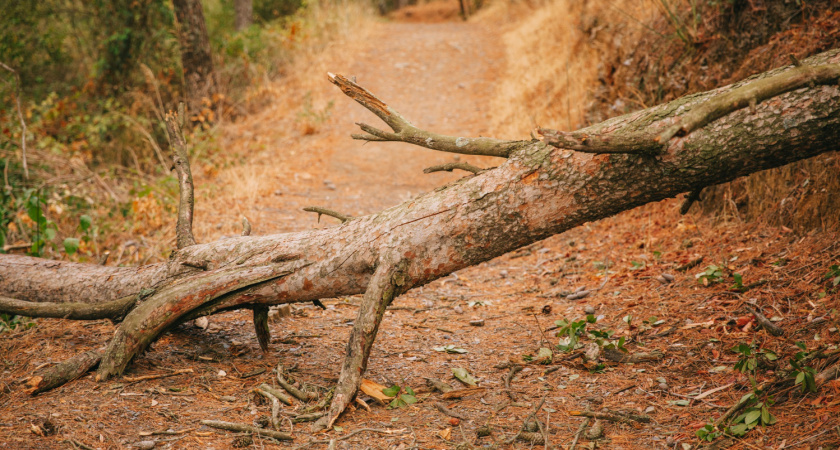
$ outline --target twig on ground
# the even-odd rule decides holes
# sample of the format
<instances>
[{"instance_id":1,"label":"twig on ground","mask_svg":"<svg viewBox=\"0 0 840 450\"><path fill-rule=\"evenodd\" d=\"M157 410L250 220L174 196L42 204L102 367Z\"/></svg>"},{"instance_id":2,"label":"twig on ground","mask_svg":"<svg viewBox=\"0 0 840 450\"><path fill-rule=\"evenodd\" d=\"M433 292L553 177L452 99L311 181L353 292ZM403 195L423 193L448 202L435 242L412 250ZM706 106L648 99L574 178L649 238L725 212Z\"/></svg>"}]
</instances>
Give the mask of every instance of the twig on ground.
<instances>
[{"instance_id":1,"label":"twig on ground","mask_svg":"<svg viewBox=\"0 0 840 450\"><path fill-rule=\"evenodd\" d=\"M471 420L469 418L444 406L444 405L440 403L436 403L435 406L439 411L448 416L456 418L462 420L467 421Z\"/></svg>"},{"instance_id":2,"label":"twig on ground","mask_svg":"<svg viewBox=\"0 0 840 450\"><path fill-rule=\"evenodd\" d=\"M309 422L318 420L326 414L326 412L322 411L321 412L317 412L298 415L292 418L292 422L295 423Z\"/></svg>"},{"instance_id":3,"label":"twig on ground","mask_svg":"<svg viewBox=\"0 0 840 450\"><path fill-rule=\"evenodd\" d=\"M693 268L699 265L703 261L704 257L700 257L690 261L687 263L676 268L675 270L680 272L684 272Z\"/></svg>"},{"instance_id":4,"label":"twig on ground","mask_svg":"<svg viewBox=\"0 0 840 450\"><path fill-rule=\"evenodd\" d=\"M290 434L251 426L243 424L214 420L201 420L200 423L207 426L214 428L237 432L245 432L280 440L293 440L293 438Z\"/></svg>"},{"instance_id":5,"label":"twig on ground","mask_svg":"<svg viewBox=\"0 0 840 450\"><path fill-rule=\"evenodd\" d=\"M369 432L390 435L394 435L403 434L409 431L406 429L391 430L385 429L363 428L362 429L356 430L345 435L340 437L330 439L311 441L307 444L317 444L330 443L330 441L339 441L348 439L358 434L365 432Z\"/></svg>"},{"instance_id":6,"label":"twig on ground","mask_svg":"<svg viewBox=\"0 0 840 450\"><path fill-rule=\"evenodd\" d=\"M596 419L606 420L614 422L627 424L644 423L649 423L651 420L649 416L644 415L630 414L616 411L606 412L595 412L586 410L588 411L569 411L569 415L574 416L581 416Z\"/></svg>"},{"instance_id":7,"label":"twig on ground","mask_svg":"<svg viewBox=\"0 0 840 450\"><path fill-rule=\"evenodd\" d=\"M281 365L278 365L276 378L278 383L284 389L288 392L293 396L302 402L308 402L317 399L318 395L315 393L302 391L291 384L292 383L287 382L283 374Z\"/></svg>"},{"instance_id":8,"label":"twig on ground","mask_svg":"<svg viewBox=\"0 0 840 450\"><path fill-rule=\"evenodd\" d=\"M588 425L589 425L590 420L587 416L583 421L579 427L571 444L568 450L574 450L576 447L578 441Z\"/></svg>"},{"instance_id":9,"label":"twig on ground","mask_svg":"<svg viewBox=\"0 0 840 450\"><path fill-rule=\"evenodd\" d=\"M339 220L343 223L351 220L354 218L351 216L342 214L333 210L326 208L314 206L311 206L303 208L304 211L317 213L318 215L317 219L320 223L320 216L323 215L333 217Z\"/></svg>"},{"instance_id":10,"label":"twig on ground","mask_svg":"<svg viewBox=\"0 0 840 450\"><path fill-rule=\"evenodd\" d=\"M293 403L291 399L287 395L280 391L271 387L266 384L262 384L254 391L268 398L272 396L276 398L285 404L291 406Z\"/></svg>"},{"instance_id":11,"label":"twig on ground","mask_svg":"<svg viewBox=\"0 0 840 450\"><path fill-rule=\"evenodd\" d=\"M175 370L169 373L163 374L149 375L134 377L124 377L123 380L127 382L136 382L155 379L165 378L169 377L183 374L188 373L194 373L193 369L190 368L186 369L181 369Z\"/></svg>"},{"instance_id":12,"label":"twig on ground","mask_svg":"<svg viewBox=\"0 0 840 450\"><path fill-rule=\"evenodd\" d=\"M780 327L774 324L756 309L753 309L752 307L745 305L745 309L747 309L750 313L754 315L760 327L761 327L768 331L771 335L776 336L780 336L784 335L784 330Z\"/></svg>"},{"instance_id":13,"label":"twig on ground","mask_svg":"<svg viewBox=\"0 0 840 450\"><path fill-rule=\"evenodd\" d=\"M520 365L512 365L504 381L505 391L512 401L517 401L512 391L510 385L515 375L519 372L523 370L524 366Z\"/></svg>"}]
</instances>

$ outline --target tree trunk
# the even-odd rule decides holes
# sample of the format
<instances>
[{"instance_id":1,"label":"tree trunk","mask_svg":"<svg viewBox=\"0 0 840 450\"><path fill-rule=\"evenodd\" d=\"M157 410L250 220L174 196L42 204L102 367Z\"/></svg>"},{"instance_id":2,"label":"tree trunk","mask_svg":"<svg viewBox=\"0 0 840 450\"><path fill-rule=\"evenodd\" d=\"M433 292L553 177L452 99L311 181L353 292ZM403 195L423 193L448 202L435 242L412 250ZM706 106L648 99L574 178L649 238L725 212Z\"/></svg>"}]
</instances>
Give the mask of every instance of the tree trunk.
<instances>
[{"instance_id":1,"label":"tree trunk","mask_svg":"<svg viewBox=\"0 0 840 450\"><path fill-rule=\"evenodd\" d=\"M376 214L358 218L347 218L335 228L266 236L246 236L180 247L166 263L130 268L105 267L0 254L0 313L31 313L37 303L109 302L122 308L129 301L132 311L116 308L115 319L126 317L101 359L98 379L120 374L129 361L168 328L180 322L221 311L366 293L363 306L355 323L333 403L323 424L329 427L355 394L385 307L402 292L593 220L601 219L635 207L834 150L840 140L840 50L830 51L804 61L802 66L780 68L739 83L629 114L572 133L541 129L542 140L518 141L444 136L417 129L381 100L343 76L330 75L332 82L391 126L391 132L360 124L365 134L354 135L355 139L409 142L445 152L490 155L508 158L497 167L471 174L453 183ZM192 214L179 214L179 224Z\"/></svg>"},{"instance_id":2,"label":"tree trunk","mask_svg":"<svg viewBox=\"0 0 840 450\"><path fill-rule=\"evenodd\" d=\"M253 22L253 5L252 0L234 0L235 18L235 30L240 31L250 26Z\"/></svg>"},{"instance_id":3,"label":"tree trunk","mask_svg":"<svg viewBox=\"0 0 840 450\"><path fill-rule=\"evenodd\" d=\"M187 96L194 110L203 97L210 98L217 90L208 34L200 0L172 0L179 28L178 35Z\"/></svg>"}]
</instances>

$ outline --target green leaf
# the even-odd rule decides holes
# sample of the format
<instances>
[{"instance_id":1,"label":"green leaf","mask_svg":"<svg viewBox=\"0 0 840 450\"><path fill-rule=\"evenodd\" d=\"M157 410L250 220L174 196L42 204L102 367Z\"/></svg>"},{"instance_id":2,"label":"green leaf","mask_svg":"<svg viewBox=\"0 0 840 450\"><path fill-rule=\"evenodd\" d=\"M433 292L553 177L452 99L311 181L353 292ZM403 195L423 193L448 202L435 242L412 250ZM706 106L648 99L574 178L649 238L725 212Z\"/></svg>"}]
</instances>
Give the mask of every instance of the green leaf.
<instances>
[{"instance_id":1,"label":"green leaf","mask_svg":"<svg viewBox=\"0 0 840 450\"><path fill-rule=\"evenodd\" d=\"M744 419L744 423L748 425L751 424L756 423L761 416L761 411L757 410L754 410L747 412Z\"/></svg>"},{"instance_id":2,"label":"green leaf","mask_svg":"<svg viewBox=\"0 0 840 450\"><path fill-rule=\"evenodd\" d=\"M452 371L453 374L457 379L470 386L476 386L478 381L478 380L471 375L466 369L462 368L453 368Z\"/></svg>"},{"instance_id":3,"label":"green leaf","mask_svg":"<svg viewBox=\"0 0 840 450\"><path fill-rule=\"evenodd\" d=\"M536 359L541 360L548 360L550 361L553 356L553 352L550 349L542 347L538 350L538 353L536 357Z\"/></svg>"},{"instance_id":4,"label":"green leaf","mask_svg":"<svg viewBox=\"0 0 840 450\"><path fill-rule=\"evenodd\" d=\"M414 396L416 395L415 391L411 388L410 387L406 387L405 390L409 395Z\"/></svg>"},{"instance_id":5,"label":"green leaf","mask_svg":"<svg viewBox=\"0 0 840 450\"><path fill-rule=\"evenodd\" d=\"M78 238L66 238L63 242L64 248L67 255L71 255L75 254L78 249L80 242Z\"/></svg>"},{"instance_id":6,"label":"green leaf","mask_svg":"<svg viewBox=\"0 0 840 450\"><path fill-rule=\"evenodd\" d=\"M82 215L81 217L80 215L80 227L83 232L86 232L92 225L92 219L90 216L86 215Z\"/></svg>"},{"instance_id":7,"label":"green leaf","mask_svg":"<svg viewBox=\"0 0 840 450\"><path fill-rule=\"evenodd\" d=\"M55 228L51 227L47 227L44 231L44 237L45 241L50 241L55 238L56 234L56 232Z\"/></svg>"},{"instance_id":8,"label":"green leaf","mask_svg":"<svg viewBox=\"0 0 840 450\"><path fill-rule=\"evenodd\" d=\"M772 416L771 415L766 407L762 407L760 412L761 414L761 420L762 424L768 425Z\"/></svg>"},{"instance_id":9,"label":"green leaf","mask_svg":"<svg viewBox=\"0 0 840 450\"><path fill-rule=\"evenodd\" d=\"M795 381L795 385L798 385L802 383L805 379L805 373L804 371L800 371L797 375Z\"/></svg>"},{"instance_id":10,"label":"green leaf","mask_svg":"<svg viewBox=\"0 0 840 450\"><path fill-rule=\"evenodd\" d=\"M383 389L382 392L385 395L389 397L395 397L400 391L400 386L396 385L391 386L391 387Z\"/></svg>"},{"instance_id":11,"label":"green leaf","mask_svg":"<svg viewBox=\"0 0 840 450\"><path fill-rule=\"evenodd\" d=\"M733 436L740 437L745 435L747 431L747 425L743 424L740 424L734 425L729 428L729 433L733 435Z\"/></svg>"},{"instance_id":12,"label":"green leaf","mask_svg":"<svg viewBox=\"0 0 840 450\"><path fill-rule=\"evenodd\" d=\"M418 402L418 399L413 395L404 394L400 396L400 399L406 404L413 404Z\"/></svg>"}]
</instances>

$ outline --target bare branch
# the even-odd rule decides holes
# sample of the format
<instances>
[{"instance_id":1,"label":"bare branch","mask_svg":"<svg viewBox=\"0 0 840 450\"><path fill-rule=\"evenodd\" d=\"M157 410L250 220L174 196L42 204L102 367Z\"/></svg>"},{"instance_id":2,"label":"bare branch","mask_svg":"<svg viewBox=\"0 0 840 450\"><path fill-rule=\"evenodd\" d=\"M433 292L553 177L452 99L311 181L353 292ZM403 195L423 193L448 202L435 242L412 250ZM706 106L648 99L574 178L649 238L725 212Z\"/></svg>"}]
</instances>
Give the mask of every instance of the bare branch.
<instances>
[{"instance_id":1,"label":"bare branch","mask_svg":"<svg viewBox=\"0 0 840 450\"><path fill-rule=\"evenodd\" d=\"M477 174L485 170L467 163L453 162L429 167L423 170L424 173L427 174L435 172L446 171L451 172L456 169L458 169L470 172L474 174Z\"/></svg>"},{"instance_id":2,"label":"bare branch","mask_svg":"<svg viewBox=\"0 0 840 450\"><path fill-rule=\"evenodd\" d=\"M181 127L178 120L183 120L184 115L184 103L180 103L178 116L171 112L166 115L165 123L168 137L173 153L174 166L179 180L180 196L177 224L176 228L177 248L181 249L196 244L192 229L194 205L194 190L186 143Z\"/></svg>"},{"instance_id":3,"label":"bare branch","mask_svg":"<svg viewBox=\"0 0 840 450\"><path fill-rule=\"evenodd\" d=\"M93 320L107 318L118 321L122 318L135 306L136 296L132 295L104 303L89 304L85 303L64 303L34 302L24 301L12 298L0 296L0 311L5 313L33 317L46 317L79 320Z\"/></svg>"},{"instance_id":4,"label":"bare branch","mask_svg":"<svg viewBox=\"0 0 840 450\"><path fill-rule=\"evenodd\" d=\"M419 129L374 95L351 80L341 75L328 73L329 80L343 91L342 92L366 108L386 123L394 132L383 131L369 125L361 123L357 124L366 134L352 134L353 139L369 141L396 141L409 143L434 150L461 154L493 156L507 158L513 151L527 143L527 141L513 141L482 137L474 138L447 136Z\"/></svg>"},{"instance_id":5,"label":"bare branch","mask_svg":"<svg viewBox=\"0 0 840 450\"><path fill-rule=\"evenodd\" d=\"M676 124L660 134L658 142L666 143L674 136L687 134L737 110L793 90L808 86L828 84L837 84L840 79L840 64L831 64L815 66L804 65L800 63L787 71L761 79L746 81L746 84L711 98L676 119Z\"/></svg>"},{"instance_id":6,"label":"bare branch","mask_svg":"<svg viewBox=\"0 0 840 450\"><path fill-rule=\"evenodd\" d=\"M581 152L601 154L619 153L626 154L659 154L664 150L671 139L676 136L683 136L735 111L749 106L754 110L756 104L765 100L802 87L826 84L836 84L840 78L840 65L832 64L813 66L803 65L793 58L794 67L786 71L762 79L746 81L744 85L730 89L690 108L686 113L673 119L666 118L642 130L629 131L624 127L603 134L579 131L568 132L542 128L538 128L536 132L545 143L557 147ZM658 134L650 130L655 130L665 124L665 119L673 123Z\"/></svg>"},{"instance_id":7,"label":"bare branch","mask_svg":"<svg viewBox=\"0 0 840 450\"><path fill-rule=\"evenodd\" d=\"M21 82L19 74L9 66L1 62L0 63L0 67L12 73L15 79L16 85L15 99L17 111L22 130L21 131L21 141L22 165L24 172L24 178L28 179L29 177L26 152L26 139L27 127L22 113L21 102L22 89L21 88Z\"/></svg>"},{"instance_id":8,"label":"bare branch","mask_svg":"<svg viewBox=\"0 0 840 450\"><path fill-rule=\"evenodd\" d=\"M335 218L339 220L343 223L351 220L354 218L351 216L342 214L333 210L326 208L314 206L311 206L303 208L304 211L318 213L318 221L320 221L321 215L326 215Z\"/></svg>"}]
</instances>

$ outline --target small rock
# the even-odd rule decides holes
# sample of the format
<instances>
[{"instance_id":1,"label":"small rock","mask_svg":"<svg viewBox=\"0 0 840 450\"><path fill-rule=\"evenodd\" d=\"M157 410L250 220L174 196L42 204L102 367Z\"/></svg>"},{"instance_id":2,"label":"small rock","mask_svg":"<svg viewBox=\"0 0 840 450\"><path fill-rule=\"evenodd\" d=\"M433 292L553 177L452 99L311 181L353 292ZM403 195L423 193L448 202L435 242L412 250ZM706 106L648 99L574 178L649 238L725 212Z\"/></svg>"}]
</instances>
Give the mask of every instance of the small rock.
<instances>
[{"instance_id":1,"label":"small rock","mask_svg":"<svg viewBox=\"0 0 840 450\"><path fill-rule=\"evenodd\" d=\"M662 273L661 276L665 279L670 282L673 282L675 279L674 275L666 273Z\"/></svg>"},{"instance_id":2,"label":"small rock","mask_svg":"<svg viewBox=\"0 0 840 450\"><path fill-rule=\"evenodd\" d=\"M283 191L279 190L276 190L272 193L276 196L279 196L283 195Z\"/></svg>"},{"instance_id":3,"label":"small rock","mask_svg":"<svg viewBox=\"0 0 840 450\"><path fill-rule=\"evenodd\" d=\"M666 391L670 388L669 387L667 383L659 383L658 387L659 387L660 390Z\"/></svg>"},{"instance_id":4,"label":"small rock","mask_svg":"<svg viewBox=\"0 0 840 450\"><path fill-rule=\"evenodd\" d=\"M224 395L226 396L220 396L219 399L226 402L234 402L236 401L236 397L228 395Z\"/></svg>"},{"instance_id":5,"label":"small rock","mask_svg":"<svg viewBox=\"0 0 840 450\"><path fill-rule=\"evenodd\" d=\"M463 314L464 312L463 308L459 305L457 305L452 309L458 314Z\"/></svg>"},{"instance_id":6,"label":"small rock","mask_svg":"<svg viewBox=\"0 0 840 450\"><path fill-rule=\"evenodd\" d=\"M644 411L646 414L650 414L655 412L655 408L653 406L648 406Z\"/></svg>"},{"instance_id":7,"label":"small rock","mask_svg":"<svg viewBox=\"0 0 840 450\"><path fill-rule=\"evenodd\" d=\"M499 272L499 276L502 278L506 278L508 275L508 274L507 270L502 270Z\"/></svg>"},{"instance_id":8,"label":"small rock","mask_svg":"<svg viewBox=\"0 0 840 450\"><path fill-rule=\"evenodd\" d=\"M590 305L586 305L584 308L584 310L585 314L590 315L594 314L595 313L595 309L594 307Z\"/></svg>"},{"instance_id":9,"label":"small rock","mask_svg":"<svg viewBox=\"0 0 840 450\"><path fill-rule=\"evenodd\" d=\"M592 342L587 345L585 349L584 355L587 361L598 361L600 356L601 351L601 347L596 343Z\"/></svg>"},{"instance_id":10,"label":"small rock","mask_svg":"<svg viewBox=\"0 0 840 450\"><path fill-rule=\"evenodd\" d=\"M483 319L473 319L469 321L469 325L477 327L481 327L484 326L485 322Z\"/></svg>"},{"instance_id":11,"label":"small rock","mask_svg":"<svg viewBox=\"0 0 840 450\"><path fill-rule=\"evenodd\" d=\"M582 299L586 297L590 294L590 291L586 290L581 290L567 296L565 297L569 300L575 300Z\"/></svg>"},{"instance_id":12,"label":"small rock","mask_svg":"<svg viewBox=\"0 0 840 450\"><path fill-rule=\"evenodd\" d=\"M662 284L668 284L668 280L661 275L660 275L656 277L654 279Z\"/></svg>"},{"instance_id":13,"label":"small rock","mask_svg":"<svg viewBox=\"0 0 840 450\"><path fill-rule=\"evenodd\" d=\"M195 326L203 330L207 329L209 325L209 320L205 315L204 317L200 317L194 320L194 322Z\"/></svg>"},{"instance_id":14,"label":"small rock","mask_svg":"<svg viewBox=\"0 0 840 450\"><path fill-rule=\"evenodd\" d=\"M156 445L156 441L150 440L146 440L144 441L140 441L134 444L134 447L142 450L146 450L153 449Z\"/></svg>"}]
</instances>

